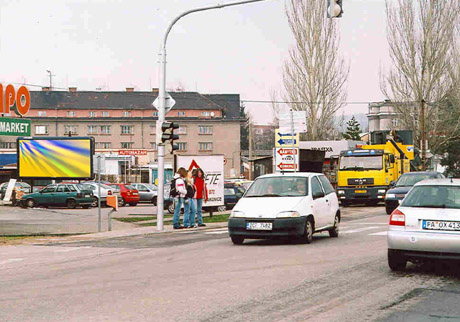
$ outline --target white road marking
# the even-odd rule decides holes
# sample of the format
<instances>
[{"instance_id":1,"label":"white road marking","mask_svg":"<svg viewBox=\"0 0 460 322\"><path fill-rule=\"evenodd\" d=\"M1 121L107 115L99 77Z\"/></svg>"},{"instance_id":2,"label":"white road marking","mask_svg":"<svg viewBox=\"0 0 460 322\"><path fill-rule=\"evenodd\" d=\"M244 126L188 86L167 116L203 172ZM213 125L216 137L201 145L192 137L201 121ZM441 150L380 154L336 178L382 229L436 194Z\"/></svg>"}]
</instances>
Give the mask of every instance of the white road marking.
<instances>
[{"instance_id":1,"label":"white road marking","mask_svg":"<svg viewBox=\"0 0 460 322\"><path fill-rule=\"evenodd\" d=\"M67 249L55 250L55 252L69 252L83 249L92 248L91 246L86 246L84 247L72 247Z\"/></svg>"},{"instance_id":2,"label":"white road marking","mask_svg":"<svg viewBox=\"0 0 460 322\"><path fill-rule=\"evenodd\" d=\"M387 235L387 231L382 231L384 232L381 232L369 234L371 236L385 236Z\"/></svg>"},{"instance_id":3,"label":"white road marking","mask_svg":"<svg viewBox=\"0 0 460 322\"><path fill-rule=\"evenodd\" d=\"M19 261L23 261L25 259L21 258L12 258L14 259L3 260L5 261L0 261L0 265L10 263Z\"/></svg>"},{"instance_id":4,"label":"white road marking","mask_svg":"<svg viewBox=\"0 0 460 322\"><path fill-rule=\"evenodd\" d=\"M223 234L228 233L228 230L223 230L225 231L217 231L205 232L205 234Z\"/></svg>"},{"instance_id":5,"label":"white road marking","mask_svg":"<svg viewBox=\"0 0 460 322\"><path fill-rule=\"evenodd\" d=\"M340 232L343 234L349 234L361 232L368 230L374 229L377 228L381 228L377 226L372 226L370 227L365 227L352 230L344 231Z\"/></svg>"}]
</instances>

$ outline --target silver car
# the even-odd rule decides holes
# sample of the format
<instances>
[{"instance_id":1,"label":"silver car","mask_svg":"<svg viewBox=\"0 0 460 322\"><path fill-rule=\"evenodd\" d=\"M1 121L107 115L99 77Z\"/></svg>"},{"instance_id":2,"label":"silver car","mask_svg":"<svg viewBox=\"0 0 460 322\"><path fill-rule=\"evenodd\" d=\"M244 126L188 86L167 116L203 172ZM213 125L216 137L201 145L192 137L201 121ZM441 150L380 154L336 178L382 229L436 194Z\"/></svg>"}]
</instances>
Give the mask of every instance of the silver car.
<instances>
[{"instance_id":1,"label":"silver car","mask_svg":"<svg viewBox=\"0 0 460 322\"><path fill-rule=\"evenodd\" d=\"M388 264L392 270L404 270L408 261L417 262L429 259L460 259L460 179L431 179L419 182L411 189L399 207L391 213L388 235Z\"/></svg>"},{"instance_id":2,"label":"silver car","mask_svg":"<svg viewBox=\"0 0 460 322\"><path fill-rule=\"evenodd\" d=\"M147 202L151 203L156 206L157 202L158 189L156 185L152 184L140 183L131 183L131 187L132 186L139 191L139 196L140 198L139 202Z\"/></svg>"},{"instance_id":3,"label":"silver car","mask_svg":"<svg viewBox=\"0 0 460 322\"><path fill-rule=\"evenodd\" d=\"M113 188L101 183L100 188L101 196L99 196L99 190L98 183L96 182L85 182L84 185L88 187L93 193L93 196L94 200L92 204L92 207L97 207L98 205L98 198L102 199L101 200L101 205L107 204L106 203L108 194L109 195L115 194L114 193Z\"/></svg>"}]
</instances>

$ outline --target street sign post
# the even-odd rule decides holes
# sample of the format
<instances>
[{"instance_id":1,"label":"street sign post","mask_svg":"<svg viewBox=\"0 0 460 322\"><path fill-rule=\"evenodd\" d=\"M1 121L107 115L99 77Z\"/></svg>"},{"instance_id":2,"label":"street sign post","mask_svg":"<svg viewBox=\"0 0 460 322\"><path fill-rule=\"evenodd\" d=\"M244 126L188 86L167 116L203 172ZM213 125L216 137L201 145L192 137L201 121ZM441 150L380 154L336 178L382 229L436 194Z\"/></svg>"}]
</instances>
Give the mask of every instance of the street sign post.
<instances>
[{"instance_id":1,"label":"street sign post","mask_svg":"<svg viewBox=\"0 0 460 322\"><path fill-rule=\"evenodd\" d=\"M299 148L275 148L275 172L290 171L299 171Z\"/></svg>"}]
</instances>

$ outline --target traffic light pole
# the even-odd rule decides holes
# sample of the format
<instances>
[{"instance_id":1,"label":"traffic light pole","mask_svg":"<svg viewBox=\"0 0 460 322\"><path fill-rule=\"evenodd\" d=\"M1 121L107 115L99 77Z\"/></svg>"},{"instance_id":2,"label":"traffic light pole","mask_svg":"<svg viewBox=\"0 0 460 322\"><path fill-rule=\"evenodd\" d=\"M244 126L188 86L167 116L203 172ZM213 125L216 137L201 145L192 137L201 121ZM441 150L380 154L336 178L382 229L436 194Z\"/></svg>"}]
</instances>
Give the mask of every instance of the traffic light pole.
<instances>
[{"instance_id":1,"label":"traffic light pole","mask_svg":"<svg viewBox=\"0 0 460 322\"><path fill-rule=\"evenodd\" d=\"M266 0L248 0L246 1L242 1L205 7L189 10L179 15L171 22L166 31L163 38L159 55L160 57L159 64L160 62L159 100L158 120L160 124L165 121L166 91L166 46L167 38L174 24L181 18L191 13L214 9L217 9L232 6L241 5L255 2L268 1ZM158 144L158 186L157 209L157 229L161 231L164 230L164 165L165 147L163 142Z\"/></svg>"}]
</instances>

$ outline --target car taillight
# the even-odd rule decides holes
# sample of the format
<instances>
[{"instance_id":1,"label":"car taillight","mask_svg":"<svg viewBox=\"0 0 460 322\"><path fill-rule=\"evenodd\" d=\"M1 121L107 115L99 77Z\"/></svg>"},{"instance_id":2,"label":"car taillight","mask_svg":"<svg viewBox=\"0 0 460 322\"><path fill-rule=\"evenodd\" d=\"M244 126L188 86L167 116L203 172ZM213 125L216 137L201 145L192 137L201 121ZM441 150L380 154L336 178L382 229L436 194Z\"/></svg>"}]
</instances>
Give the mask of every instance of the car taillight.
<instances>
[{"instance_id":1,"label":"car taillight","mask_svg":"<svg viewBox=\"0 0 460 322\"><path fill-rule=\"evenodd\" d=\"M111 190L108 190L108 195L112 195L112 194Z\"/></svg>"},{"instance_id":2,"label":"car taillight","mask_svg":"<svg viewBox=\"0 0 460 322\"><path fill-rule=\"evenodd\" d=\"M397 209L395 209L392 213L390 217L390 220L389 225L400 226L405 226L405 217L404 213L403 213Z\"/></svg>"},{"instance_id":3,"label":"car taillight","mask_svg":"<svg viewBox=\"0 0 460 322\"><path fill-rule=\"evenodd\" d=\"M77 193L77 198L82 198L82 193Z\"/></svg>"}]
</instances>

